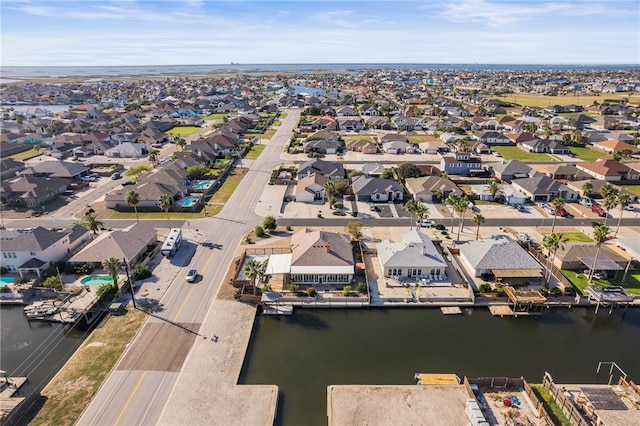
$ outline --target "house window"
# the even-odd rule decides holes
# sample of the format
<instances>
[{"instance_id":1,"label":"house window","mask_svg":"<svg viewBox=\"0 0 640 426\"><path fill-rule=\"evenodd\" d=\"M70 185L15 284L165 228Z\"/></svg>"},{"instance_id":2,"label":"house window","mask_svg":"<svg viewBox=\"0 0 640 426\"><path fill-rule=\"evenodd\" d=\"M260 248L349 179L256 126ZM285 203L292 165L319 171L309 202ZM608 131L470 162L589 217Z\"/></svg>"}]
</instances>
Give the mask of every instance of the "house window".
<instances>
[{"instance_id":1,"label":"house window","mask_svg":"<svg viewBox=\"0 0 640 426\"><path fill-rule=\"evenodd\" d=\"M422 275L422 270L420 269L417 270L417 275Z\"/></svg>"},{"instance_id":2,"label":"house window","mask_svg":"<svg viewBox=\"0 0 640 426\"><path fill-rule=\"evenodd\" d=\"M7 257L8 259L7 252L2 252L3 256L6 260Z\"/></svg>"},{"instance_id":3,"label":"house window","mask_svg":"<svg viewBox=\"0 0 640 426\"><path fill-rule=\"evenodd\" d=\"M36 256L36 252L30 252L30 256Z\"/></svg>"},{"instance_id":4,"label":"house window","mask_svg":"<svg viewBox=\"0 0 640 426\"><path fill-rule=\"evenodd\" d=\"M394 275L391 268L390 270L389 268L388 273L389 277L390 276Z\"/></svg>"}]
</instances>

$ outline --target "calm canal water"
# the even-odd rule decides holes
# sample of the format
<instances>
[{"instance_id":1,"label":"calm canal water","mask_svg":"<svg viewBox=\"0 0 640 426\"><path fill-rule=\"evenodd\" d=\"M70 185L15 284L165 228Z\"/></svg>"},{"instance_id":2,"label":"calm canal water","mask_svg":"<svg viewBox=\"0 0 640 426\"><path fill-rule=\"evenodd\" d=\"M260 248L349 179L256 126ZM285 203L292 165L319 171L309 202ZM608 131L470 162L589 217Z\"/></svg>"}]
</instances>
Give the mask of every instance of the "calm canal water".
<instances>
[{"instance_id":1,"label":"calm canal water","mask_svg":"<svg viewBox=\"0 0 640 426\"><path fill-rule=\"evenodd\" d=\"M537 318L495 318L485 309L476 309L459 316L445 316L437 309L369 309L319 310L297 309L292 317L259 317L255 324L240 382L244 384L278 384L280 392L276 425L326 425L326 387L331 384L415 384L414 373L454 373L462 377L501 376L524 377L531 382L540 383L546 370L559 382L602 383L603 378L596 378L595 372L599 361L614 361L636 381L640 381L640 309L618 310L611 317L602 311L596 316L593 309L552 310Z\"/></svg>"}]
</instances>

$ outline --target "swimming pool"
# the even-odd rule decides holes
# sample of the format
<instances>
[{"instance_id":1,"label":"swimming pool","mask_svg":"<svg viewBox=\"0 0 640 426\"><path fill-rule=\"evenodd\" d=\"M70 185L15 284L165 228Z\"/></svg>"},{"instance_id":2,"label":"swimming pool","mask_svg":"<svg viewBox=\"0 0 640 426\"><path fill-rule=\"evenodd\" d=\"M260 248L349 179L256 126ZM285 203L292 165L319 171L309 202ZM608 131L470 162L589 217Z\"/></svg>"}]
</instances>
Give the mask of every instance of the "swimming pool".
<instances>
[{"instance_id":1,"label":"swimming pool","mask_svg":"<svg viewBox=\"0 0 640 426\"><path fill-rule=\"evenodd\" d=\"M194 196L191 196L184 198L181 203L182 206L185 207L191 207L195 205L198 201L199 197Z\"/></svg>"},{"instance_id":2,"label":"swimming pool","mask_svg":"<svg viewBox=\"0 0 640 426\"><path fill-rule=\"evenodd\" d=\"M190 187L194 189L202 190L206 190L212 186L214 181L206 180L203 180L199 181L195 181L191 182Z\"/></svg>"},{"instance_id":3,"label":"swimming pool","mask_svg":"<svg viewBox=\"0 0 640 426\"><path fill-rule=\"evenodd\" d=\"M15 280L15 277L1 276L0 279L0 287L7 286L5 285L13 284Z\"/></svg>"},{"instance_id":4,"label":"swimming pool","mask_svg":"<svg viewBox=\"0 0 640 426\"><path fill-rule=\"evenodd\" d=\"M100 286L105 284L109 284L113 283L113 279L110 276L106 275L91 275L84 278L80 281L82 285L96 286Z\"/></svg>"}]
</instances>

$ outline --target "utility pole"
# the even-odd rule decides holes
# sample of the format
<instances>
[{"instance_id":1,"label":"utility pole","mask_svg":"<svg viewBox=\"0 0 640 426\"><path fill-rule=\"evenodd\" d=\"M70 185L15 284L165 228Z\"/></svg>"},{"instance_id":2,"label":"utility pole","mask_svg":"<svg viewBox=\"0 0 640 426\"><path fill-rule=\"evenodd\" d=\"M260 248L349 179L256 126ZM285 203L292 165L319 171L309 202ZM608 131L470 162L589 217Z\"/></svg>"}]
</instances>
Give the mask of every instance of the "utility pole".
<instances>
[{"instance_id":1,"label":"utility pole","mask_svg":"<svg viewBox=\"0 0 640 426\"><path fill-rule=\"evenodd\" d=\"M133 284L131 280L128 265L126 258L123 257L123 261L128 282L132 298L134 309L138 309L137 308L135 300L135 294L133 288Z\"/></svg>"}]
</instances>

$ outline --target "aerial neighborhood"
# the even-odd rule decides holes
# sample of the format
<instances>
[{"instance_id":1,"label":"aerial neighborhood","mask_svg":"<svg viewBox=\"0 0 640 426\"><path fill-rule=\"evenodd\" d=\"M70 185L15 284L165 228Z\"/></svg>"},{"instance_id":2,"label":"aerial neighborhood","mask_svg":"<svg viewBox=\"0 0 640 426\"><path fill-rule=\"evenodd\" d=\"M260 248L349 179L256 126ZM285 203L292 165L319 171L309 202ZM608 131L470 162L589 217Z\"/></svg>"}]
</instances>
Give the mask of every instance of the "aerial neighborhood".
<instances>
[{"instance_id":1,"label":"aerial neighborhood","mask_svg":"<svg viewBox=\"0 0 640 426\"><path fill-rule=\"evenodd\" d=\"M640 307L640 82L637 72L620 70L481 71L477 70L368 69L321 73L247 73L204 76L184 74L141 79L25 81L1 87L1 241L2 303L25 303L28 319L74 324L81 320L90 323L97 310L132 301L150 312L159 312L161 295L181 286L217 289L198 297L216 297L260 308L267 315L288 315L304 307L409 307L440 308L444 314L460 313L463 308L482 307L499 317L541 316L546 309L579 306L610 309Z\"/></svg>"}]
</instances>

